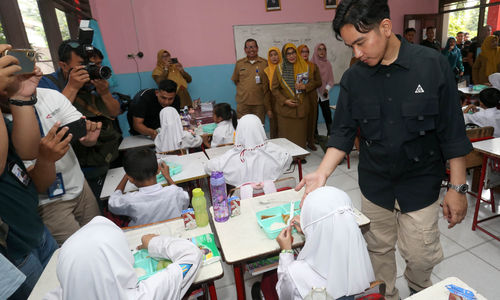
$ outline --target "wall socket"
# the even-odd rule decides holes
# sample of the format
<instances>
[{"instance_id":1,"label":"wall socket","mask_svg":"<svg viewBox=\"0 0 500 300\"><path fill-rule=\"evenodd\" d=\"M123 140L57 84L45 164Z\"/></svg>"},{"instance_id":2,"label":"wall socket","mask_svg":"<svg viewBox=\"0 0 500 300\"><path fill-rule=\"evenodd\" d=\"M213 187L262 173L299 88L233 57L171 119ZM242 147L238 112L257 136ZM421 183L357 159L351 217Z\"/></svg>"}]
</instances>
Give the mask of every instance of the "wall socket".
<instances>
[{"instance_id":1,"label":"wall socket","mask_svg":"<svg viewBox=\"0 0 500 300\"><path fill-rule=\"evenodd\" d=\"M137 57L139 58L143 58L144 54L142 51L140 51L137 54L133 53L128 53L127 56L128 59L135 59Z\"/></svg>"},{"instance_id":2,"label":"wall socket","mask_svg":"<svg viewBox=\"0 0 500 300\"><path fill-rule=\"evenodd\" d=\"M127 53L127 58L130 59L134 59L135 58L135 54L131 53L129 53L128 55Z\"/></svg>"}]
</instances>

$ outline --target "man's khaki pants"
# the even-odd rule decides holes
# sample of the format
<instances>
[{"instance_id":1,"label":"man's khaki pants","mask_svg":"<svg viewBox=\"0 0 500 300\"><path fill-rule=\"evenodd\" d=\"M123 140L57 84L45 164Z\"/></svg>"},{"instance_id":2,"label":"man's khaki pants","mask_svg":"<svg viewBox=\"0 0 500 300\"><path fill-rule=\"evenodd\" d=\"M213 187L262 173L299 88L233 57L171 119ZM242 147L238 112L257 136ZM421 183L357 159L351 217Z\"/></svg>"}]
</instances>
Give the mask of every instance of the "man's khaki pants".
<instances>
[{"instance_id":1,"label":"man's khaki pants","mask_svg":"<svg viewBox=\"0 0 500 300\"><path fill-rule=\"evenodd\" d=\"M371 221L369 230L364 235L367 244L376 279L386 282L386 300L399 299L399 292L395 286L396 276L395 245L397 240L398 249L406 263L406 268L404 274L410 288L419 291L432 285L430 278L433 267L443 260L443 253L439 239L440 235L438 224L439 211L440 205L438 200L429 206L419 210L407 213L401 213L397 201L394 210L390 211L371 202L362 195L362 211Z\"/></svg>"},{"instance_id":2,"label":"man's khaki pants","mask_svg":"<svg viewBox=\"0 0 500 300\"><path fill-rule=\"evenodd\" d=\"M261 119L262 124L266 123L265 122L266 110L264 105L255 105L237 104L237 115L239 120L242 117L247 114L253 114L257 116Z\"/></svg>"},{"instance_id":3,"label":"man's khaki pants","mask_svg":"<svg viewBox=\"0 0 500 300\"><path fill-rule=\"evenodd\" d=\"M47 227L56 241L60 245L74 233L83 226L92 220L96 216L100 215L100 213L97 202L93 193L86 180L84 180L83 190L79 196L72 200L60 200L43 205L38 208L39 213L44 223Z\"/></svg>"}]
</instances>

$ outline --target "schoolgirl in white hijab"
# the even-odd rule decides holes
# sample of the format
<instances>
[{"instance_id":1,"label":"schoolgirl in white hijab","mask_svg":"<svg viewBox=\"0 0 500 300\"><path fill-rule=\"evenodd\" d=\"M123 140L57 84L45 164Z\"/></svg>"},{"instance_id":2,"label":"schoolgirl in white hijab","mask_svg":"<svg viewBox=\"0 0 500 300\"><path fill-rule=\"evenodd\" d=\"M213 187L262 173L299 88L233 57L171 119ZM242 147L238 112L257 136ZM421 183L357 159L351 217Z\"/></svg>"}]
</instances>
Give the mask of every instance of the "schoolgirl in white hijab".
<instances>
[{"instance_id":1,"label":"schoolgirl in white hijab","mask_svg":"<svg viewBox=\"0 0 500 300\"><path fill-rule=\"evenodd\" d=\"M161 128L159 133L154 140L156 148L156 152L166 152L180 149L198 147L202 144L202 139L199 135L194 135L190 132L184 130L178 113L175 108L168 106L160 110L160 124Z\"/></svg>"},{"instance_id":2,"label":"schoolgirl in white hijab","mask_svg":"<svg viewBox=\"0 0 500 300\"><path fill-rule=\"evenodd\" d=\"M152 257L163 258L168 258L174 262L163 270L146 279L139 282L133 267L134 260L123 231L108 219L98 216L71 236L61 247L57 268L57 276L60 283L60 288L46 295L43 299L85 300L89 299L98 300L118 299L122 300L141 299L180 299L190 287L201 264L202 255L200 251L194 244L187 240L162 236L155 236L149 241L148 250ZM191 266L184 276L181 264Z\"/></svg>"},{"instance_id":3,"label":"schoolgirl in white hijab","mask_svg":"<svg viewBox=\"0 0 500 300\"><path fill-rule=\"evenodd\" d=\"M235 186L239 186L244 183L251 182L262 182L268 180L277 180L289 166L292 160L292 156L282 148L274 144L268 142L264 130L262 123L256 115L247 114L239 120L235 136L235 142L234 147L222 155L208 161L205 166L205 170L208 175L213 171L223 171L226 183Z\"/></svg>"},{"instance_id":4,"label":"schoolgirl in white hijab","mask_svg":"<svg viewBox=\"0 0 500 300\"><path fill-rule=\"evenodd\" d=\"M333 187L321 187L310 193L305 200L300 215L300 227L305 236L305 244L295 261L292 253L286 253L286 248L291 247L290 227L285 228L277 239L283 249L279 259L277 292L281 300L304 299L310 294L313 288L325 288L328 295L335 299L360 293L370 286L370 282L374 280L374 274L365 241L356 222L350 198L345 192Z\"/></svg>"}]
</instances>

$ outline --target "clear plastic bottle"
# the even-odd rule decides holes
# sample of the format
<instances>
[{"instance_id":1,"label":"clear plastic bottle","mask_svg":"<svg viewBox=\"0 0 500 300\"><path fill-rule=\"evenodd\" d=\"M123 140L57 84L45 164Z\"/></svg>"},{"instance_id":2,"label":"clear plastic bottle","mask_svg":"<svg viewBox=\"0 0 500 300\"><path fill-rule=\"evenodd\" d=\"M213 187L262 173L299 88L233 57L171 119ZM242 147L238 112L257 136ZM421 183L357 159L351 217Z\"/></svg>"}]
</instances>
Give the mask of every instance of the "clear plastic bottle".
<instances>
[{"instance_id":1,"label":"clear plastic bottle","mask_svg":"<svg viewBox=\"0 0 500 300\"><path fill-rule=\"evenodd\" d=\"M203 227L207 225L209 220L206 205L206 200L204 196L204 192L199 188L195 188L192 192L193 196L192 201L192 205L195 213L195 217L196 223L198 227Z\"/></svg>"},{"instance_id":2,"label":"clear plastic bottle","mask_svg":"<svg viewBox=\"0 0 500 300\"><path fill-rule=\"evenodd\" d=\"M215 221L219 222L223 222L227 221L230 216L230 208L227 201L227 195L225 179L222 172L213 171L211 175L210 182L210 186L212 198L212 204L214 212L214 217Z\"/></svg>"}]
</instances>

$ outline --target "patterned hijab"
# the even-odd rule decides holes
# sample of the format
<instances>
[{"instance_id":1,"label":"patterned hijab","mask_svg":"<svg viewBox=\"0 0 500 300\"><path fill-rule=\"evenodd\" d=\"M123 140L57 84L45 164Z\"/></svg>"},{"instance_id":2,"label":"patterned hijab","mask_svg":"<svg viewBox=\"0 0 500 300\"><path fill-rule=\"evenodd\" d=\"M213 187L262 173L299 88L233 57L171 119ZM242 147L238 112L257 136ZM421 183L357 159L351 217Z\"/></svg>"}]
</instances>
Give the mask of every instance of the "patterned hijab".
<instances>
[{"instance_id":1,"label":"patterned hijab","mask_svg":"<svg viewBox=\"0 0 500 300\"><path fill-rule=\"evenodd\" d=\"M293 96L295 94L295 86L297 74L308 72L309 68L307 62L303 60L295 45L291 43L288 43L284 45L282 52L283 61L279 69L284 82L286 86ZM286 51L291 48L294 49L297 54L297 58L294 64L290 63L286 57Z\"/></svg>"}]
</instances>

